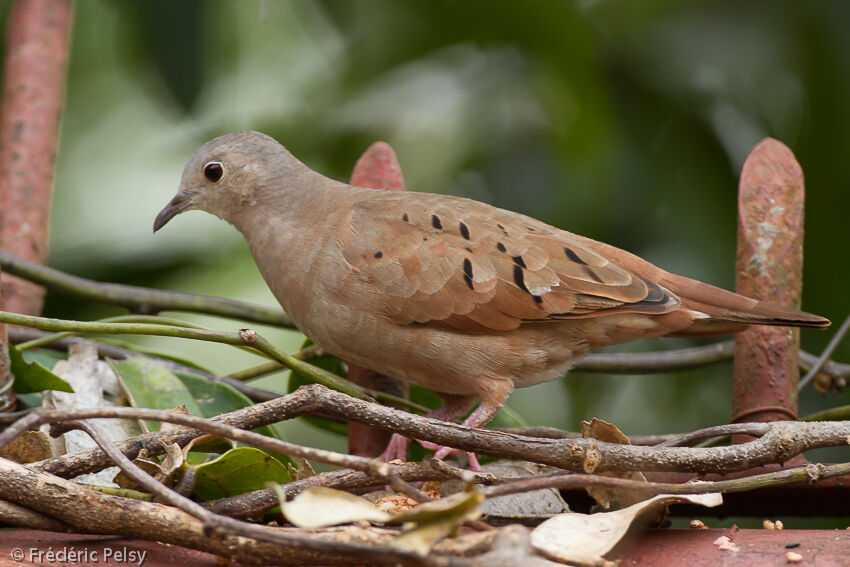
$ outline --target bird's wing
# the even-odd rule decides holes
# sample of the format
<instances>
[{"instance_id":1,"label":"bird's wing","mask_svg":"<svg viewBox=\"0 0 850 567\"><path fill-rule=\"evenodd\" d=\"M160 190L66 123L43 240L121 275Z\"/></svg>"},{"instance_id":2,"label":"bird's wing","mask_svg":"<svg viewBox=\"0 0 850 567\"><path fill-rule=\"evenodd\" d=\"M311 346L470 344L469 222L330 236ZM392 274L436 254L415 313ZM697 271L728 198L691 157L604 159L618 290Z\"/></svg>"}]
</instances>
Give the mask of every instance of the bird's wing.
<instances>
[{"instance_id":1,"label":"bird's wing","mask_svg":"<svg viewBox=\"0 0 850 567\"><path fill-rule=\"evenodd\" d=\"M425 194L379 194L358 204L352 212L350 236L343 245L344 259L380 294L388 317L400 324L439 324L469 331L512 330L525 323L592 317L622 312L660 314L676 310L680 299L658 284L614 264L584 245L579 238L529 217L465 199Z\"/></svg>"}]
</instances>

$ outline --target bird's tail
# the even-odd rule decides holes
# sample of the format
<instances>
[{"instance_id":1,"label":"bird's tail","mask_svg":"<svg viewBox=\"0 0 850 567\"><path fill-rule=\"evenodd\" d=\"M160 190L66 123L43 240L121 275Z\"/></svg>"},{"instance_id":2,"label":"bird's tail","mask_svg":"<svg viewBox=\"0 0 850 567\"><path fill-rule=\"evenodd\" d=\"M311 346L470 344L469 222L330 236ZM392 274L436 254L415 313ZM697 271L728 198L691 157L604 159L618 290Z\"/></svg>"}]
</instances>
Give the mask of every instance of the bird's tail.
<instances>
[{"instance_id":1,"label":"bird's tail","mask_svg":"<svg viewBox=\"0 0 850 567\"><path fill-rule=\"evenodd\" d=\"M824 329L830 325L830 321L820 316L757 300L682 276L666 273L661 284L680 297L684 307L707 316L696 319L690 327L675 334L675 336L710 336L734 333L744 329L748 324L801 327Z\"/></svg>"}]
</instances>

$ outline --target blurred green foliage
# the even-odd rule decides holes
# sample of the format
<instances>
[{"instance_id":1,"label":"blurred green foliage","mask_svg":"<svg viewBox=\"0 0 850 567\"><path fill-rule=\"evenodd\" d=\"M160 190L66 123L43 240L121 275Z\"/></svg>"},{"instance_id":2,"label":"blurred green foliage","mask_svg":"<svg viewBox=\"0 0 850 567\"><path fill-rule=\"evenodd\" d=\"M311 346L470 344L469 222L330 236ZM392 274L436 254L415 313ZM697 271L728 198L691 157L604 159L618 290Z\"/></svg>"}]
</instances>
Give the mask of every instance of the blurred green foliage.
<instances>
[{"instance_id":1,"label":"blurred green foliage","mask_svg":"<svg viewBox=\"0 0 850 567\"><path fill-rule=\"evenodd\" d=\"M154 238L151 221L175 191L184 163L197 146L216 135L239 129L260 129L277 138L308 165L337 179L347 179L359 154L375 139L387 140L397 151L410 189L464 195L541 218L554 225L626 248L672 271L728 287L734 286L736 178L748 150L766 135L789 144L804 168L808 187L804 308L840 322L848 312L846 228L850 196L843 188L850 176L850 33L850 3L827 1L528 1L483 0L167 1L86 0L75 4L75 26L52 215L51 265L77 274L107 280L217 294L273 304L236 231L206 214L184 214ZM579 375L514 393L511 403L529 422L577 429L579 420L597 416L618 424L627 434L671 432L725 422L730 414L731 364L677 375L638 377ZM180 343L222 373L248 364L242 352ZM113 312L50 296L46 315L92 319ZM822 397L808 390L801 400L801 414L848 402L848 395ZM294 333L257 329L294 351L302 339ZM688 341L654 340L625 347L640 350L688 346ZM805 331L803 345L814 352L824 346L830 334ZM837 359L850 360L850 342L838 350ZM204 323L232 330L233 322Z\"/></svg>"}]
</instances>

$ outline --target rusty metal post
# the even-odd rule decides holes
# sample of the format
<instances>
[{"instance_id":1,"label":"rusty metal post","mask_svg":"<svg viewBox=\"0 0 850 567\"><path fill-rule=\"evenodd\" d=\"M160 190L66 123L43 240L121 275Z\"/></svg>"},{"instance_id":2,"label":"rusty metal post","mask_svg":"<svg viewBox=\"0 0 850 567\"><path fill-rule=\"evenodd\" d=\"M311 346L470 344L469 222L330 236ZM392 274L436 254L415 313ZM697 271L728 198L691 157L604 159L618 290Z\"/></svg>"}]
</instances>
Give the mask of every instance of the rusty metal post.
<instances>
[{"instance_id":1,"label":"rusty metal post","mask_svg":"<svg viewBox=\"0 0 850 567\"><path fill-rule=\"evenodd\" d=\"M0 217L0 243L3 249L30 261L44 263L47 253L48 216L51 198L55 158L58 146L60 117L64 99L66 66L69 54L72 7L70 0L15 0L9 13L0 122ZM43 287L9 275L2 275L6 308L11 311L33 315L41 314L44 295Z\"/></svg>"},{"instance_id":2,"label":"rusty metal post","mask_svg":"<svg viewBox=\"0 0 850 567\"><path fill-rule=\"evenodd\" d=\"M356 186L379 189L396 190L405 190L401 168L394 151L388 144L379 141L371 145L358 161L351 176L351 184ZM348 436L349 454L371 457L375 457L385 449L391 437L391 433L354 422L348 422ZM362 386L400 396L407 395L407 385L393 378L382 375L353 364L349 364L348 379Z\"/></svg>"},{"instance_id":3,"label":"rusty metal post","mask_svg":"<svg viewBox=\"0 0 850 567\"><path fill-rule=\"evenodd\" d=\"M747 296L785 306L799 308L802 287L804 187L802 170L789 148L777 140L766 138L751 151L742 168L739 189L739 211L736 291ZM737 335L735 349L732 422L789 420L797 418L797 403L799 328L755 326Z\"/></svg>"}]
</instances>

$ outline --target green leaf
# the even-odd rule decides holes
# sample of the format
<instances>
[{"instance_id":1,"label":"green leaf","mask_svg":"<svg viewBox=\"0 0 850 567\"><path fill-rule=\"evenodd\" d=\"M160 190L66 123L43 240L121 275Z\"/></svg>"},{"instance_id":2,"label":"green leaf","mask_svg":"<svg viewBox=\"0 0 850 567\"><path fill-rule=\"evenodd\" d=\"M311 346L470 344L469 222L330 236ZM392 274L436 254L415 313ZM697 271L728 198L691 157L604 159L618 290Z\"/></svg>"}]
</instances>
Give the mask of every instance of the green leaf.
<instances>
[{"instance_id":1,"label":"green leaf","mask_svg":"<svg viewBox=\"0 0 850 567\"><path fill-rule=\"evenodd\" d=\"M172 361L187 367L196 369L204 372L213 373L197 362L187 357L181 353L179 354L160 348L156 348L110 337L98 337L97 342L118 347L154 357Z\"/></svg>"},{"instance_id":2,"label":"green leaf","mask_svg":"<svg viewBox=\"0 0 850 567\"><path fill-rule=\"evenodd\" d=\"M140 357L119 361L113 361L112 365L124 383L132 405L136 407L141 407L157 409L172 409L181 405L186 406L191 414L197 416L204 416L203 412L190 391L170 370L148 359ZM159 430L160 422L146 422L149 429L153 431Z\"/></svg>"},{"instance_id":3,"label":"green leaf","mask_svg":"<svg viewBox=\"0 0 850 567\"><path fill-rule=\"evenodd\" d=\"M198 406L203 417L211 417L252 405L252 401L243 394L228 384L208 379L202 376L186 372L176 371L175 375L188 389Z\"/></svg>"},{"instance_id":4,"label":"green leaf","mask_svg":"<svg viewBox=\"0 0 850 567\"><path fill-rule=\"evenodd\" d=\"M347 435L347 426L346 422L331 419L311 416L302 416L299 418L318 428L343 436ZM314 365L337 375L344 377L342 372L340 359L332 355L326 354L325 355L311 359L310 364ZM291 393L298 389L299 387L313 383L295 372L290 372L287 392ZM313 344L311 340L307 338L301 348L307 348Z\"/></svg>"},{"instance_id":5,"label":"green leaf","mask_svg":"<svg viewBox=\"0 0 850 567\"><path fill-rule=\"evenodd\" d=\"M193 493L198 500L203 501L237 495L264 488L267 482L284 483L291 482L291 477L285 465L271 455L253 447L239 447L229 451L212 461L197 466L195 483Z\"/></svg>"},{"instance_id":6,"label":"green leaf","mask_svg":"<svg viewBox=\"0 0 850 567\"><path fill-rule=\"evenodd\" d=\"M188 389L201 411L201 417L212 417L220 414L226 413L252 405L252 401L243 394L228 384L221 382L210 380L202 376L185 372L175 372L177 377ZM270 426L263 426L253 431L274 438L280 438L276 431ZM295 467L298 463L291 457L282 453L270 452L285 465L288 463Z\"/></svg>"},{"instance_id":7,"label":"green leaf","mask_svg":"<svg viewBox=\"0 0 850 567\"><path fill-rule=\"evenodd\" d=\"M65 392L74 392L73 388L64 380L46 368L43 364L34 358L44 356L27 352L27 355L15 346L10 345L9 352L12 373L15 377L14 388L15 393L29 393L47 390L55 390ZM30 358L30 363L25 358Z\"/></svg>"}]
</instances>

